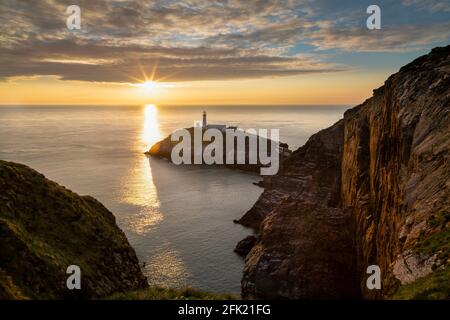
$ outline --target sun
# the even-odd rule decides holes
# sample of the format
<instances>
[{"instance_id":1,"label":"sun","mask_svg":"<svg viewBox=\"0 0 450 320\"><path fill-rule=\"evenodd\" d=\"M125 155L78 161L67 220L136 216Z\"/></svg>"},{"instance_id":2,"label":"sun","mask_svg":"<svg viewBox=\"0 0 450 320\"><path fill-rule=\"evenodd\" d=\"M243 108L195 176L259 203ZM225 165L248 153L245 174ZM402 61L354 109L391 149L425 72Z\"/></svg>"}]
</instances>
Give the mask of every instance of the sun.
<instances>
[{"instance_id":1,"label":"sun","mask_svg":"<svg viewBox=\"0 0 450 320\"><path fill-rule=\"evenodd\" d=\"M128 84L131 86L138 88L140 94L144 96L158 94L159 90L157 90L161 87L160 84L155 81L149 80L144 80L146 81L141 81L143 82Z\"/></svg>"},{"instance_id":2,"label":"sun","mask_svg":"<svg viewBox=\"0 0 450 320\"><path fill-rule=\"evenodd\" d=\"M153 81L149 80L137 85L141 87L144 89L149 92L153 92L157 87L157 83Z\"/></svg>"},{"instance_id":3,"label":"sun","mask_svg":"<svg viewBox=\"0 0 450 320\"><path fill-rule=\"evenodd\" d=\"M139 81L136 83L132 83L129 85L141 88L145 93L154 93L159 87L157 81L155 81L157 65L154 66L152 72L150 76L148 76L144 69L141 65L139 65L139 69L140 69L142 75L141 79L134 78L132 79Z\"/></svg>"}]
</instances>

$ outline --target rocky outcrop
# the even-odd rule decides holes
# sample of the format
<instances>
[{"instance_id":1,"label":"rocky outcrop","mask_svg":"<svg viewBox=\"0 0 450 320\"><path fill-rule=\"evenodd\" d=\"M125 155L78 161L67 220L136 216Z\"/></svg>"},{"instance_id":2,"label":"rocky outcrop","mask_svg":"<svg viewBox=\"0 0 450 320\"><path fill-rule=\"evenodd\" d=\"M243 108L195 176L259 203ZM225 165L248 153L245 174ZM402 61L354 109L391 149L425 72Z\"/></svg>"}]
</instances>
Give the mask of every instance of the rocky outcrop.
<instances>
[{"instance_id":1,"label":"rocky outcrop","mask_svg":"<svg viewBox=\"0 0 450 320\"><path fill-rule=\"evenodd\" d=\"M117 226L113 214L92 197L78 195L47 179L41 174L23 165L0 160L0 299L28 299L96 298L147 287L147 282L140 269L135 252L129 244L124 234ZM68 290L66 284L67 277L66 270L69 265L78 265L81 270L81 290Z\"/></svg>"},{"instance_id":2,"label":"rocky outcrop","mask_svg":"<svg viewBox=\"0 0 450 320\"><path fill-rule=\"evenodd\" d=\"M256 242L256 237L250 235L240 241L239 241L234 250L234 252L242 256L246 256L254 246Z\"/></svg>"},{"instance_id":3,"label":"rocky outcrop","mask_svg":"<svg viewBox=\"0 0 450 320\"><path fill-rule=\"evenodd\" d=\"M373 97L345 113L343 120L311 137L307 143L296 151L284 162L282 170L275 176L265 178L263 183L265 190L254 206L238 222L259 229L258 241L247 256L242 282L242 295L247 298L386 298L391 296L403 285L408 285L422 278L447 269L450 249L450 158L450 46L435 49L429 54L417 59L389 78L382 87L374 91ZM377 265L381 268L382 290L369 290L366 285L366 268L371 265ZM447 285L438 290L450 290L448 280Z\"/></svg>"},{"instance_id":4,"label":"rocky outcrop","mask_svg":"<svg viewBox=\"0 0 450 320\"><path fill-rule=\"evenodd\" d=\"M341 208L339 195L340 175L340 163L342 150L343 128L343 120L330 128L322 131L312 137L307 143L284 162L282 171L278 175L264 179L265 190L253 208L242 217L240 222L249 226L256 226L260 224L260 233L258 242L247 257L242 284L242 293L244 298L286 298L307 299L358 298L355 252L353 238L354 226L350 211L346 211Z\"/></svg>"},{"instance_id":5,"label":"rocky outcrop","mask_svg":"<svg viewBox=\"0 0 450 320\"><path fill-rule=\"evenodd\" d=\"M260 172L262 167L266 167L271 166L260 159L259 152L265 143L264 154L270 155L272 146L279 156L280 162L292 153L287 144L282 142L275 142L270 139L267 139L234 127L226 129L226 131L215 129L221 139L216 144L215 137L210 139L204 138L204 134L209 131L199 127L184 128L189 134L189 141L185 144L190 152L188 164L183 162L184 166L196 163L194 160L197 151L195 145L196 135L199 135L199 143L198 154L200 155L199 164L204 164L206 163L202 156L208 146L211 153L215 155L216 151L212 151L213 146L220 150L222 157L219 158L219 153L216 154L220 164L215 163L207 165L220 165L232 169L255 172ZM179 139L172 137L173 133L162 140L155 143L146 153L148 155L166 159L172 162L172 151L179 143L184 144L183 137ZM243 162L238 160L240 154L243 154ZM188 150L183 149L179 152L180 156ZM251 161L251 155L254 155L254 161ZM232 161L227 160L229 155Z\"/></svg>"}]
</instances>

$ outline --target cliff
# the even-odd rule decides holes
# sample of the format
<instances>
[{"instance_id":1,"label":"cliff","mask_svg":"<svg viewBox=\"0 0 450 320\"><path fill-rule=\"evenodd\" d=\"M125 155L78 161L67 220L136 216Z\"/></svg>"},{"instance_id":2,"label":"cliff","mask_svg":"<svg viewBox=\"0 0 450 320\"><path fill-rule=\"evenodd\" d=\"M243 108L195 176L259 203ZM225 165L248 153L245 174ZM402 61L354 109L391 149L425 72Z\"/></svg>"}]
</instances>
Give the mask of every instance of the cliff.
<instances>
[{"instance_id":1,"label":"cliff","mask_svg":"<svg viewBox=\"0 0 450 320\"><path fill-rule=\"evenodd\" d=\"M382 87L374 91L373 97L345 113L343 120L312 136L307 143L284 161L282 168L276 176L265 177L262 183L265 189L256 203L238 222L259 230L256 243L246 257L242 283L242 295L246 298L364 298L369 299L394 298L449 298L450 286L449 268L450 236L450 163L449 159L450 123L450 46L433 49L430 54L420 57L389 78ZM366 285L368 265L378 265L381 270L382 285L380 290L369 290Z\"/></svg>"},{"instance_id":2,"label":"cliff","mask_svg":"<svg viewBox=\"0 0 450 320\"><path fill-rule=\"evenodd\" d=\"M113 214L92 197L78 195L47 179L41 174L26 166L10 162L0 161L0 299L50 299L73 298L96 298L147 287L147 282L140 269L135 252L129 244L124 234L117 226ZM69 265L78 265L81 269L81 290L68 290L66 286L67 277L66 270Z\"/></svg>"}]
</instances>

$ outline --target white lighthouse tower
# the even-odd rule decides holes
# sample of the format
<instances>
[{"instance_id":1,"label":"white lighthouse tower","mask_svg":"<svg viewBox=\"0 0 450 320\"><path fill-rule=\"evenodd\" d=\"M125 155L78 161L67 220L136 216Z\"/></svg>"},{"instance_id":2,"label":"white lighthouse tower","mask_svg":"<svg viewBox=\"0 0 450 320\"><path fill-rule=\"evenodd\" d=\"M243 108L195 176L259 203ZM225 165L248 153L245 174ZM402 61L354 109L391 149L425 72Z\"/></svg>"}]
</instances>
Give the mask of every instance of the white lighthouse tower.
<instances>
[{"instance_id":1,"label":"white lighthouse tower","mask_svg":"<svg viewBox=\"0 0 450 320\"><path fill-rule=\"evenodd\" d=\"M207 126L207 120L206 111L203 111L202 126L204 128L208 127Z\"/></svg>"}]
</instances>

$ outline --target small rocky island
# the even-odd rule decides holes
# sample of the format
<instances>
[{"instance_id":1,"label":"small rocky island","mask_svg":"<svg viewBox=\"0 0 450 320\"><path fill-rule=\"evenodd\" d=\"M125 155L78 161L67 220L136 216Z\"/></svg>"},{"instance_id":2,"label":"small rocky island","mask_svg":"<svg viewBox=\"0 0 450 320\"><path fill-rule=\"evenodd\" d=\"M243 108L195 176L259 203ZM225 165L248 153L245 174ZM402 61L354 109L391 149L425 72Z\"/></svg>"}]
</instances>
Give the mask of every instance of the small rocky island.
<instances>
[{"instance_id":1,"label":"small rocky island","mask_svg":"<svg viewBox=\"0 0 450 320\"><path fill-rule=\"evenodd\" d=\"M252 133L233 126L228 126L221 124L208 124L206 118L206 112L203 112L203 121L196 126L188 128L182 129L187 131L190 141L186 143L189 147L188 163L182 164L207 164L202 156L199 162L195 162L196 136L199 135L200 153L201 154L215 143L219 142L213 137L206 138L206 133L211 129L220 134L220 141L219 146L213 153L218 151L221 147L219 160L211 164L216 165L223 165L229 168L237 169L246 171L259 172L262 167L268 167L271 165L261 160L261 152L268 157L272 157L272 152L276 152L279 164L292 153L287 144L269 138L269 134L265 137L257 134L256 130ZM177 131L174 132L162 140L154 144L146 153L148 155L166 159L172 162L172 153L174 149L183 139L176 138ZM238 159L242 153L242 159ZM184 149L181 153L183 156Z\"/></svg>"}]
</instances>

